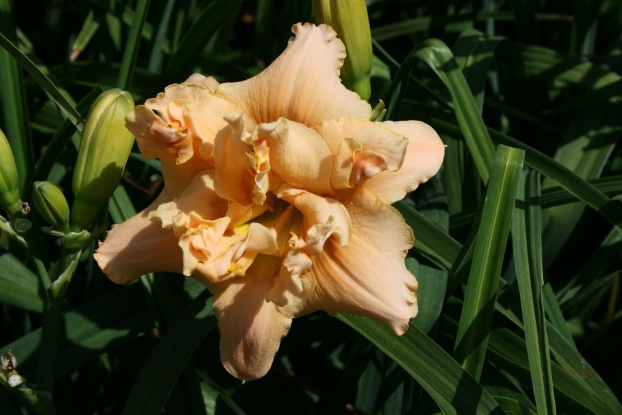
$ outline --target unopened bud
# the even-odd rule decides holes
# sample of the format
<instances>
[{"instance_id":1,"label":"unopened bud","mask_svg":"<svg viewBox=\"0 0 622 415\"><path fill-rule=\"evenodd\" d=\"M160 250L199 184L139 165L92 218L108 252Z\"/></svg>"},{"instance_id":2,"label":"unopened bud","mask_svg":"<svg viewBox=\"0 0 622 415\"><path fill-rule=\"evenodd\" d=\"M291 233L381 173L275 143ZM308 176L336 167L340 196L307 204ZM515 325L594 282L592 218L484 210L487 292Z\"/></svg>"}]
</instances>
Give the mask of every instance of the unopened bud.
<instances>
[{"instance_id":1,"label":"unopened bud","mask_svg":"<svg viewBox=\"0 0 622 415\"><path fill-rule=\"evenodd\" d=\"M17 170L9 142L3 132L0 129L0 206L6 210L9 214L14 215L20 212L19 191L19 182Z\"/></svg>"},{"instance_id":2,"label":"unopened bud","mask_svg":"<svg viewBox=\"0 0 622 415\"><path fill-rule=\"evenodd\" d=\"M373 108L370 120L374 122L382 122L387 111L384 104L383 100L379 100L378 104Z\"/></svg>"},{"instance_id":3,"label":"unopened bud","mask_svg":"<svg viewBox=\"0 0 622 415\"><path fill-rule=\"evenodd\" d=\"M371 94L370 78L373 57L370 27L365 0L313 0L313 10L317 22L328 24L336 31L339 38L346 46L346 58L340 75L345 87L357 93L363 100L368 100Z\"/></svg>"},{"instance_id":4,"label":"unopened bud","mask_svg":"<svg viewBox=\"0 0 622 415\"><path fill-rule=\"evenodd\" d=\"M125 115L134 108L134 103L130 93L119 89L112 89L102 93L95 102L87 118L73 177L73 190L75 197L71 213L71 224L73 228L79 230L87 228L94 220L98 212L106 203L118 185L135 138L125 127Z\"/></svg>"},{"instance_id":5,"label":"unopened bud","mask_svg":"<svg viewBox=\"0 0 622 415\"><path fill-rule=\"evenodd\" d=\"M69 227L70 213L68 204L61 190L53 184L46 181L38 181L34 183L33 198L36 207L42 217L56 229L64 233L69 232Z\"/></svg>"}]
</instances>

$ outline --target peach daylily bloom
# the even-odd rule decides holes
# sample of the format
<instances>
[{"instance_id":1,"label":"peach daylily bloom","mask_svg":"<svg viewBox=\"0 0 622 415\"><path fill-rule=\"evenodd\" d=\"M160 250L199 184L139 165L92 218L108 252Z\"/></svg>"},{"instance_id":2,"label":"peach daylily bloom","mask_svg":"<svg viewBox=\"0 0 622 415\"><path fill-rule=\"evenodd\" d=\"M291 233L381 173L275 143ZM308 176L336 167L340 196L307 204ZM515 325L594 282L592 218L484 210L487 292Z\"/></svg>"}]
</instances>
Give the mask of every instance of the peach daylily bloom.
<instances>
[{"instance_id":1,"label":"peach daylily bloom","mask_svg":"<svg viewBox=\"0 0 622 415\"><path fill-rule=\"evenodd\" d=\"M283 337L287 334L293 318L318 310L350 313L370 317L390 326L398 336L407 330L410 318L417 314L416 278L405 269L404 258L413 243L413 234L398 212L390 206L439 171L445 148L434 129L418 121L370 122L371 106L341 84L339 74L345 55L345 47L330 27L296 24L288 47L265 71L247 81L221 84L196 73L183 83L172 85L142 106L137 106L127 117L127 128L135 135L144 158L160 158L165 186L159 197L143 211L122 224L114 226L94 256L111 281L123 284L151 271L177 272L201 280L214 295L213 305L221 334L220 347L221 359L226 369L240 380L260 379L269 369Z\"/></svg>"}]
</instances>

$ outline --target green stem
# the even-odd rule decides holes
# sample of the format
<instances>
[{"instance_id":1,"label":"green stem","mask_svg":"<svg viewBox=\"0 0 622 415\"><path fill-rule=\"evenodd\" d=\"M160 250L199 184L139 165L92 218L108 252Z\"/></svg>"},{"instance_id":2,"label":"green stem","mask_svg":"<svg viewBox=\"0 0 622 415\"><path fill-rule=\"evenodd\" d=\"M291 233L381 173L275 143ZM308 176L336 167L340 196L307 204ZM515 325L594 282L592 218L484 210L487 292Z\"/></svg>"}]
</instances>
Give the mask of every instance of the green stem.
<instances>
[{"instance_id":1,"label":"green stem","mask_svg":"<svg viewBox=\"0 0 622 415\"><path fill-rule=\"evenodd\" d=\"M55 375L57 352L60 334L60 330L62 319L62 299L57 298L53 298L47 304L43 316L43 321L39 364L38 383L38 389L43 391L52 393Z\"/></svg>"},{"instance_id":2,"label":"green stem","mask_svg":"<svg viewBox=\"0 0 622 415\"><path fill-rule=\"evenodd\" d=\"M53 283L48 287L48 300L44 311L41 342L38 381L38 389L51 393L53 389L56 367L56 361L61 329L62 329L63 317L62 308L64 295L73 275L82 250L76 251L69 251L63 247L57 267L57 277Z\"/></svg>"}]
</instances>

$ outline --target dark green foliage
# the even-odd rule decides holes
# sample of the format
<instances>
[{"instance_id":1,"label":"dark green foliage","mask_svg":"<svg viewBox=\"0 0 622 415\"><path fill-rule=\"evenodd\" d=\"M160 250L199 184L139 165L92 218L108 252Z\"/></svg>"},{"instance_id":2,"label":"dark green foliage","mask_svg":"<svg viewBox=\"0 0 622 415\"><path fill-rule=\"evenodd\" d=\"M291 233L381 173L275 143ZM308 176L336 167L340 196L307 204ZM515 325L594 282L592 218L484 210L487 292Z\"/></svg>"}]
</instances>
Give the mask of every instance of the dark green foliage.
<instances>
[{"instance_id":1,"label":"dark green foliage","mask_svg":"<svg viewBox=\"0 0 622 415\"><path fill-rule=\"evenodd\" d=\"M218 348L219 335L207 291L194 280L171 275L147 275L126 288L109 283L92 259L92 245L82 257L66 297L60 304L60 333L52 371L54 400L57 414L406 414L622 414L622 335L620 272L622 264L622 178L622 1L441 1L367 0L375 54L371 105L383 98L391 120L419 119L436 128L448 148L441 174L396 205L417 238L405 264L420 280L420 313L404 336L396 337L385 326L361 317L340 314L334 319L321 312L296 319L266 377L242 385L221 367ZM132 92L137 104L197 71L225 82L243 80L260 72L286 47L292 24L313 19L310 0L162 0L20 1L0 0L0 127L11 141L25 201L35 180L47 180L64 190L71 205L71 176L84 115L101 90L120 86ZM51 268L61 252L57 240L43 233L29 243L39 252L33 262L23 247L0 232L0 353L12 349L20 372L32 385L38 377L46 294L38 276ZM151 202L144 192L124 181L98 223L123 221ZM158 162L142 160L135 150L126 167L135 182L155 194L162 185ZM28 412L26 402L0 386L0 414ZM36 215L32 219L36 229L46 225Z\"/></svg>"}]
</instances>

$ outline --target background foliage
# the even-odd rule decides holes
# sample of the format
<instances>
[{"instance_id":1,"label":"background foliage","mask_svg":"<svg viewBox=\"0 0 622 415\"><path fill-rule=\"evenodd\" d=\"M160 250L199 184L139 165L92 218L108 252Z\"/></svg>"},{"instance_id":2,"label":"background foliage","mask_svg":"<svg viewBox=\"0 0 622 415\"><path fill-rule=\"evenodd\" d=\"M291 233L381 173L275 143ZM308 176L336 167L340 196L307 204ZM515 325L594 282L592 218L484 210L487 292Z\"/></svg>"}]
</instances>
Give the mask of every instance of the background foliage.
<instances>
[{"instance_id":1,"label":"background foliage","mask_svg":"<svg viewBox=\"0 0 622 415\"><path fill-rule=\"evenodd\" d=\"M620 291L622 205L616 198L622 191L622 156L618 142L622 126L622 3L614 0L525 0L439 1L373 0L367 1L375 53L371 104L384 99L390 119L420 119L437 128L448 147L443 172L397 205L417 237L406 263L420 281L420 312L407 334L397 339L388 329L367 319L341 314L336 319L319 312L296 320L266 378L243 385L225 372L219 361L218 334L207 293L196 282L177 276L147 276L127 287L116 287L103 276L88 252L82 258L64 304L58 348L41 357L43 319L47 312L36 268L25 250L5 235L0 240L0 353L11 349L18 361L18 370L34 388L44 363L52 358L54 405L58 414L224 414L263 413L454 414L515 413L620 414L622 351ZM9 138L20 174L23 200L29 201L33 180L47 180L61 187L71 202L71 176L80 135L76 128L100 90L118 86L131 91L137 104L196 71L214 76L221 82L243 80L259 72L284 49L293 23L313 20L310 1L245 0L23 1L0 0L0 32L22 52L0 50L1 128ZM143 161L134 153L126 166L136 182L151 191L148 195L125 181L118 189L99 222L119 222L146 206L162 184L157 164ZM52 267L60 252L56 238L40 233L35 239L45 268ZM0 414L21 414L26 405L5 388L0 388ZM34 232L45 225L36 212L30 213ZM54 413L40 396L36 413Z\"/></svg>"}]
</instances>

